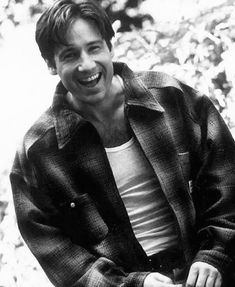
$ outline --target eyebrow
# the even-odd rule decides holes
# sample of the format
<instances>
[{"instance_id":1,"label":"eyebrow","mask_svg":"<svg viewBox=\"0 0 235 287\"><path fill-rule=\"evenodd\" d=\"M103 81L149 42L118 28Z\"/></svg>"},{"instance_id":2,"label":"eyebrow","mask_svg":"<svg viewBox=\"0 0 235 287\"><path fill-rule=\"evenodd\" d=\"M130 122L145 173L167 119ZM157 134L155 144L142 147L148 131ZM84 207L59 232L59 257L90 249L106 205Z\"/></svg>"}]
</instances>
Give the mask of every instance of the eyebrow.
<instances>
[{"instance_id":1,"label":"eyebrow","mask_svg":"<svg viewBox=\"0 0 235 287\"><path fill-rule=\"evenodd\" d=\"M73 44L69 44L67 45L63 45L64 49L63 47L62 50L58 52L58 56L61 60L63 58L64 54L66 54L68 52L77 50L76 46L73 45ZM88 47L96 44L103 44L104 40L105 39L98 39L100 40L95 40L88 43L87 44Z\"/></svg>"},{"instance_id":2,"label":"eyebrow","mask_svg":"<svg viewBox=\"0 0 235 287\"><path fill-rule=\"evenodd\" d=\"M72 45L67 45L63 47L66 47L61 49L63 50L59 50L58 53L58 58L61 58L59 59L63 58L64 54L66 54L68 52L76 50L76 48Z\"/></svg>"},{"instance_id":3,"label":"eyebrow","mask_svg":"<svg viewBox=\"0 0 235 287\"><path fill-rule=\"evenodd\" d=\"M87 44L88 46L96 44L103 44L103 40L104 42L103 38L102 40L100 39L101 40L96 40L92 41Z\"/></svg>"}]
</instances>

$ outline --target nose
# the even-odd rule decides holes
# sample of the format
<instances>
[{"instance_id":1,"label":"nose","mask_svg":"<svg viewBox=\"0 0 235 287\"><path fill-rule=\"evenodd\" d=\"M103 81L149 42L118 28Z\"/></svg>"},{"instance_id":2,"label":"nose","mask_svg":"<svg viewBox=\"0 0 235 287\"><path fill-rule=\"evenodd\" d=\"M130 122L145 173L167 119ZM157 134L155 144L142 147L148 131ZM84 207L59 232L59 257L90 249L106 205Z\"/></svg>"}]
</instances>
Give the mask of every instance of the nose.
<instances>
[{"instance_id":1,"label":"nose","mask_svg":"<svg viewBox=\"0 0 235 287\"><path fill-rule=\"evenodd\" d=\"M90 71L94 69L96 65L94 60L92 58L87 52L83 51L80 57L80 60L78 64L78 70L81 72L86 71Z\"/></svg>"}]
</instances>

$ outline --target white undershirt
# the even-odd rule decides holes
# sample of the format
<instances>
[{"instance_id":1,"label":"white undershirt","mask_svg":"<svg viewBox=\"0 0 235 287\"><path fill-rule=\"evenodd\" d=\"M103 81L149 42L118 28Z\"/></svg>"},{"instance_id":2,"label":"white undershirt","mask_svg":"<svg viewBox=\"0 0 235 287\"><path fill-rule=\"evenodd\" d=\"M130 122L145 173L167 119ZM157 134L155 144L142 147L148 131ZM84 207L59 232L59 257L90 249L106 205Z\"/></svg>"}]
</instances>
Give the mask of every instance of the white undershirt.
<instances>
[{"instance_id":1,"label":"white undershirt","mask_svg":"<svg viewBox=\"0 0 235 287\"><path fill-rule=\"evenodd\" d=\"M131 140L120 146L112 148L105 148L111 166L118 189L127 211L135 236L147 254L149 256L158 252L166 249L177 244L177 237L174 226L174 220L170 208L157 180L153 170L142 151L138 143L132 138Z\"/></svg>"}]
</instances>

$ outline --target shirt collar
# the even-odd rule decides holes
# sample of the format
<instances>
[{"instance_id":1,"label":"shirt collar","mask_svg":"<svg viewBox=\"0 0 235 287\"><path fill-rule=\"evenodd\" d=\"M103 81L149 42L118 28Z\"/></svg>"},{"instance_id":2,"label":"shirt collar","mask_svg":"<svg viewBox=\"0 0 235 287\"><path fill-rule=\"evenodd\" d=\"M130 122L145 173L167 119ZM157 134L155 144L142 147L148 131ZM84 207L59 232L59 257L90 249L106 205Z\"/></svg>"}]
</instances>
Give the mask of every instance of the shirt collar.
<instances>
[{"instance_id":1,"label":"shirt collar","mask_svg":"<svg viewBox=\"0 0 235 287\"><path fill-rule=\"evenodd\" d=\"M63 85L61 81L57 85L53 100L52 107L54 122L55 129L59 148L63 148L70 140L75 132L85 121L82 117L82 116L77 113L69 108L69 106L66 100L66 95L68 91L66 89Z\"/></svg>"},{"instance_id":2,"label":"shirt collar","mask_svg":"<svg viewBox=\"0 0 235 287\"><path fill-rule=\"evenodd\" d=\"M114 63L114 74L118 74L123 80L125 89L126 103L129 106L140 106L160 112L164 112L164 109L156 99L156 95L157 93L160 97L163 92L163 88L172 87L181 90L179 83L173 78L166 74L153 72L144 72L134 73L126 64L118 62L119 63ZM68 92L61 82L58 83L54 96L52 106L54 117L54 122L59 148L63 148L70 140L78 128L85 124L86 120L81 115L70 109L65 97ZM155 97L150 90L151 88L154 88Z\"/></svg>"},{"instance_id":3,"label":"shirt collar","mask_svg":"<svg viewBox=\"0 0 235 287\"><path fill-rule=\"evenodd\" d=\"M141 106L150 109L160 112L164 112L164 109L156 99L159 98L165 93L164 88L172 87L181 91L182 90L177 80L168 75L164 73L147 71L143 72L134 72L130 69L129 69L127 65L123 63L114 63L114 72L120 75L123 79L125 88L126 100L127 105ZM151 88L154 88L154 95L151 91Z\"/></svg>"}]
</instances>

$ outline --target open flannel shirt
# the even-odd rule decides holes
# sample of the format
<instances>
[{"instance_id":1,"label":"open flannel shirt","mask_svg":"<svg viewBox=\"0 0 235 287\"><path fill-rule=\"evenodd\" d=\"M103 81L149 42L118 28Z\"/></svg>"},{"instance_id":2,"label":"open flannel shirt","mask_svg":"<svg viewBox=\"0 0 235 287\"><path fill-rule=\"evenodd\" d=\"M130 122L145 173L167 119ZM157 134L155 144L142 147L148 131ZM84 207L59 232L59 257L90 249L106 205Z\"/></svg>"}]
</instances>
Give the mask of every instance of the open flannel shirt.
<instances>
[{"instance_id":1,"label":"open flannel shirt","mask_svg":"<svg viewBox=\"0 0 235 287\"><path fill-rule=\"evenodd\" d=\"M11 173L11 180L18 223L22 236L52 282L56 286L141 286L150 269L147 256L135 237L125 208L118 191L102 142L95 128L78 114L68 108L64 99L66 90L59 82L54 98L53 104L40 118L27 133L21 146L16 155ZM176 229L188 265L195 261L203 261L215 266L226 277L231 267L235 241L235 146L232 136L221 117L209 99L186 85L164 74L157 72L132 72L124 63L114 63L114 71L124 79L125 91L125 112L132 131L154 171L174 215Z\"/></svg>"}]
</instances>

